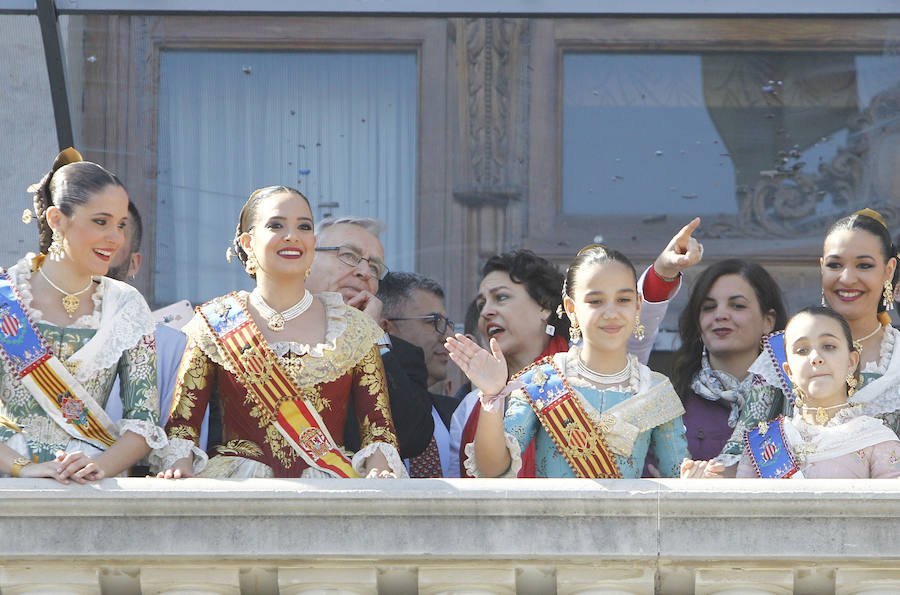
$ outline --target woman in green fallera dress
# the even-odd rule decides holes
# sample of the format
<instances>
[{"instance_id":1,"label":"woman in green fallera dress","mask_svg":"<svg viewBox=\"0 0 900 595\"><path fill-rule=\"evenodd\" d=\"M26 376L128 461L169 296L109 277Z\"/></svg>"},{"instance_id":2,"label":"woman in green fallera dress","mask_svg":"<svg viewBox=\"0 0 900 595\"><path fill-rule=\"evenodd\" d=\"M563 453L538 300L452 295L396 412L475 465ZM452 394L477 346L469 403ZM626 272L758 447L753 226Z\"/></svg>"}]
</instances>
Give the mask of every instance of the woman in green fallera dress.
<instances>
[{"instance_id":1,"label":"woman in green fallera dress","mask_svg":"<svg viewBox=\"0 0 900 595\"><path fill-rule=\"evenodd\" d=\"M10 297L0 311L1 344L0 373L0 477L50 477L64 483L93 481L121 474L155 448L163 448L168 441L158 423L154 332L155 324L147 304L137 290L127 284L104 277L114 252L123 244L129 198L119 179L95 163L85 162L75 149L68 149L58 156L51 171L31 188L40 236L40 255L29 254L7 270L4 279ZM31 366L48 373L60 393L43 395L33 387L42 385L37 371L17 368L13 342L31 327L37 330L36 343L42 341L52 357L43 364ZM116 375L121 378L124 417L116 424L102 413ZM33 217L27 210L22 219L27 223Z\"/></svg>"}]
</instances>

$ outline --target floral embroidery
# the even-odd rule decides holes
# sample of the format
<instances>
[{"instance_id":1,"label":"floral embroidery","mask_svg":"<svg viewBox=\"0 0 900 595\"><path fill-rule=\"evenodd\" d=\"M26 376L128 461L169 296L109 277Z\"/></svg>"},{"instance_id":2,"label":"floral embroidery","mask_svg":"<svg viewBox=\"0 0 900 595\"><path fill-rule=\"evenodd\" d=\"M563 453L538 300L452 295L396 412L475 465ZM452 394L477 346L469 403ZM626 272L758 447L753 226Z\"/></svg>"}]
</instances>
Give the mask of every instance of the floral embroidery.
<instances>
[{"instance_id":1,"label":"floral embroidery","mask_svg":"<svg viewBox=\"0 0 900 595\"><path fill-rule=\"evenodd\" d=\"M237 439L229 441L224 445L216 447L217 453L223 455L229 455L249 457L260 457L264 454L262 449L255 443L248 440Z\"/></svg>"},{"instance_id":2,"label":"floral embroidery","mask_svg":"<svg viewBox=\"0 0 900 595\"><path fill-rule=\"evenodd\" d=\"M370 420L368 415L365 415L360 425L361 437L361 443L363 447L367 446L373 442L386 442L396 447L396 440L393 433L387 427L378 424Z\"/></svg>"},{"instance_id":3,"label":"floral embroidery","mask_svg":"<svg viewBox=\"0 0 900 595\"><path fill-rule=\"evenodd\" d=\"M169 428L168 433L169 438L179 438L193 441L194 443L199 445L199 435L191 426L179 425L174 427Z\"/></svg>"},{"instance_id":4,"label":"floral embroidery","mask_svg":"<svg viewBox=\"0 0 900 595\"><path fill-rule=\"evenodd\" d=\"M289 469L292 465L300 456L285 439L272 423L266 427L266 441L274 457L279 460L285 469Z\"/></svg>"},{"instance_id":5,"label":"floral embroidery","mask_svg":"<svg viewBox=\"0 0 900 595\"><path fill-rule=\"evenodd\" d=\"M189 345L188 351L182 363L172 401L172 410L174 416L185 420L189 420L196 402L196 395L195 391L204 389L208 383L207 379L211 371L211 366L207 357L197 346Z\"/></svg>"}]
</instances>

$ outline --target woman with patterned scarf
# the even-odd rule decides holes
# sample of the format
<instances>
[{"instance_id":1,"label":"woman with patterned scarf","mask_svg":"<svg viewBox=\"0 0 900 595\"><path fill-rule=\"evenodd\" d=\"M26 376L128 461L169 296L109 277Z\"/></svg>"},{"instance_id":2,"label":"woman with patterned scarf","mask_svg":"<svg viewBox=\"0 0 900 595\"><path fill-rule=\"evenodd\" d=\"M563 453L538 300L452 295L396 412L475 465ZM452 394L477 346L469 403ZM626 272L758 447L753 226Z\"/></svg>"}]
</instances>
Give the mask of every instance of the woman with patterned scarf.
<instances>
[{"instance_id":1,"label":"woman with patterned scarf","mask_svg":"<svg viewBox=\"0 0 900 595\"><path fill-rule=\"evenodd\" d=\"M762 266L735 259L730 259L710 265L697 279L688 302L679 319L681 345L674 355L672 381L685 406L684 420L690 453L693 459L712 459L718 455L729 439L748 400L753 403L764 401L773 411L760 411L758 417L768 419L781 412L784 397L777 388L766 385L760 377L747 371L760 353L760 339L770 332L783 329L786 321L786 313L780 289L775 281ZM749 399L753 391L773 392L770 399Z\"/></svg>"}]
</instances>

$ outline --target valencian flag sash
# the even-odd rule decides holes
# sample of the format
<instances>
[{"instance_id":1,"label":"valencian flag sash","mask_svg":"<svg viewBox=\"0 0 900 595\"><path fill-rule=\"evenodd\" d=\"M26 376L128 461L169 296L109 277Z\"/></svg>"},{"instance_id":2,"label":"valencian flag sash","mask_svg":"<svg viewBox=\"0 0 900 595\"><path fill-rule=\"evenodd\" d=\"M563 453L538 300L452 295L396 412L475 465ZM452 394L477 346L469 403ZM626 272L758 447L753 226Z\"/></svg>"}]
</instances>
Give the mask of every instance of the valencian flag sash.
<instances>
[{"instance_id":1,"label":"valencian flag sash","mask_svg":"<svg viewBox=\"0 0 900 595\"><path fill-rule=\"evenodd\" d=\"M198 309L211 330L219 350L237 372L236 376L252 398L261 406L276 428L287 441L310 466L337 477L351 478L360 476L353 470L351 463L336 445L318 413L302 395L301 390L283 368L257 327L241 299L234 292L206 303Z\"/></svg>"},{"instance_id":2,"label":"valencian flag sash","mask_svg":"<svg viewBox=\"0 0 900 595\"><path fill-rule=\"evenodd\" d=\"M104 411L54 354L40 332L27 314L12 280L5 271L0 270L0 353L7 363L10 370L23 384L49 417L67 433L74 438L85 441L103 451L117 441L117 432L114 424Z\"/></svg>"},{"instance_id":3,"label":"valencian flag sash","mask_svg":"<svg viewBox=\"0 0 900 595\"><path fill-rule=\"evenodd\" d=\"M532 407L542 425L572 469L579 478L621 478L620 471L601 431L592 421L566 379L549 357L539 361L514 378L526 384L522 390L528 395Z\"/></svg>"},{"instance_id":4,"label":"valencian flag sash","mask_svg":"<svg viewBox=\"0 0 900 595\"><path fill-rule=\"evenodd\" d=\"M757 472L761 478L789 478L800 472L785 441L783 430L783 415L776 419L768 422L761 422L758 427L745 432L744 440L754 466Z\"/></svg>"},{"instance_id":5,"label":"valencian flag sash","mask_svg":"<svg viewBox=\"0 0 900 595\"><path fill-rule=\"evenodd\" d=\"M793 405L795 398L792 389L792 383L784 370L783 365L786 361L786 349L784 335L784 331L782 330L764 336L761 340L761 345L762 349L778 372L779 386L782 392L790 401Z\"/></svg>"}]
</instances>

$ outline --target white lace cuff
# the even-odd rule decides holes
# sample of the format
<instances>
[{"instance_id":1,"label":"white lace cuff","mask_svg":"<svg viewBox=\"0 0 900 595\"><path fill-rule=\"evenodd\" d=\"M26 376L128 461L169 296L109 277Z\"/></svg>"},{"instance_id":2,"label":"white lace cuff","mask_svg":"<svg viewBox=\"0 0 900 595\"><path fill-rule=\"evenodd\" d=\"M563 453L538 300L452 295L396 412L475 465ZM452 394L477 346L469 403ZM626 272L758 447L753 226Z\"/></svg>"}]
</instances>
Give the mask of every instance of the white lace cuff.
<instances>
[{"instance_id":1,"label":"white lace cuff","mask_svg":"<svg viewBox=\"0 0 900 595\"><path fill-rule=\"evenodd\" d=\"M148 446L153 450L165 448L168 443L167 437L163 429L157 425L145 420L129 419L125 418L118 421L117 426L120 437L128 430L144 438Z\"/></svg>"},{"instance_id":2,"label":"white lace cuff","mask_svg":"<svg viewBox=\"0 0 900 595\"><path fill-rule=\"evenodd\" d=\"M515 478L522 467L521 452L518 440L509 433L504 433L507 450L511 460L510 465L506 472L497 477L505 478ZM464 449L466 457L464 464L466 470L466 474L471 477L485 477L479 469L475 457L475 445L474 441L467 444Z\"/></svg>"},{"instance_id":3,"label":"white lace cuff","mask_svg":"<svg viewBox=\"0 0 900 595\"><path fill-rule=\"evenodd\" d=\"M494 413L500 410L506 399L513 391L525 387L524 383L519 380L515 380L506 384L502 390L497 395L487 395L480 391L478 393L481 404L485 411L489 413Z\"/></svg>"},{"instance_id":4,"label":"white lace cuff","mask_svg":"<svg viewBox=\"0 0 900 595\"><path fill-rule=\"evenodd\" d=\"M409 476L406 468L401 459L397 449L388 443L380 442L372 442L364 448L353 455L351 463L354 470L362 477L366 476L365 465L368 458L377 451L380 451L385 457L391 470L395 473L398 478L408 478Z\"/></svg>"},{"instance_id":5,"label":"white lace cuff","mask_svg":"<svg viewBox=\"0 0 900 595\"><path fill-rule=\"evenodd\" d=\"M188 455L193 454L193 474L198 474L206 467L208 460L206 452L196 446L192 440L180 438L170 438L167 445L162 449L152 451L149 457L151 470L156 472L171 468L175 462L182 458L188 457Z\"/></svg>"}]
</instances>

